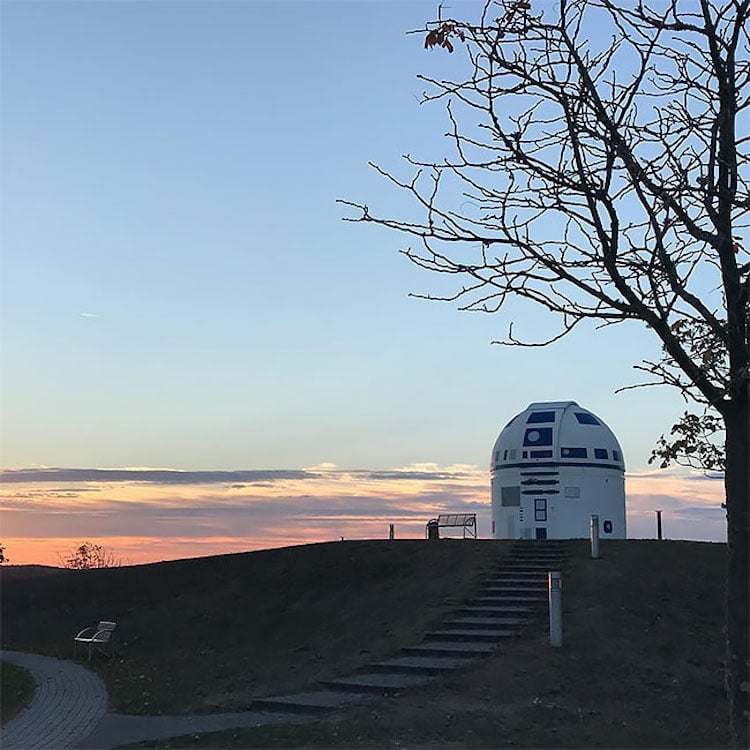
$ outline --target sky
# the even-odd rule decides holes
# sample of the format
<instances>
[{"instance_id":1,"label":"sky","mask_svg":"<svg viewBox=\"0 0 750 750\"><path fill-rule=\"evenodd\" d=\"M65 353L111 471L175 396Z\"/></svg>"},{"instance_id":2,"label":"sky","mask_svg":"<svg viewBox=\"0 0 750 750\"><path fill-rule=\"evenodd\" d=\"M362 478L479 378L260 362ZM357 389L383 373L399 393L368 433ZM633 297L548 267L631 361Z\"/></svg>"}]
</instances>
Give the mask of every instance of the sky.
<instances>
[{"instance_id":1,"label":"sky","mask_svg":"<svg viewBox=\"0 0 750 750\"><path fill-rule=\"evenodd\" d=\"M365 202L382 215L410 215L405 196L375 173L368 161L410 177L401 155L441 159L447 151L445 107L419 103L425 85L416 75L454 76L465 59L425 48L418 30L437 13L434 2L5 2L1 12L2 284L1 332L0 537L13 563L54 563L60 553L84 538L108 544L132 563L333 539L386 536L389 521L401 536L422 536L426 519L444 510L471 508L479 513L480 535L489 533L489 454L502 425L533 401L575 400L603 418L619 438L626 458L630 536L654 536L653 510L664 507L667 536L723 541L722 482L683 470L657 471L647 463L653 445L686 408L677 393L661 387L615 392L642 379L632 365L660 354L653 336L636 323L600 331L585 326L552 347L528 350L493 345L514 321L514 331L542 334L555 324L533 309L516 305L500 316L473 314L408 296L437 289L438 280L413 266L399 253L409 240L378 227L342 221L351 214L337 199ZM481 3L453 1L452 14L478 17Z\"/></svg>"}]
</instances>

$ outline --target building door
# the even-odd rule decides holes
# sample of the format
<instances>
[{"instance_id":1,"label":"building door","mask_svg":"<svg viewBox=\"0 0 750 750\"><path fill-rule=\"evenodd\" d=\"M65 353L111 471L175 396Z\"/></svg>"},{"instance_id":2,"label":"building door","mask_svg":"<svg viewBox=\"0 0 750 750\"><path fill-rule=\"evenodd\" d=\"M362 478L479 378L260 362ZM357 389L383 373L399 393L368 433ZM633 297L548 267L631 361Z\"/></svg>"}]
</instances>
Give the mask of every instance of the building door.
<instances>
[{"instance_id":1,"label":"building door","mask_svg":"<svg viewBox=\"0 0 750 750\"><path fill-rule=\"evenodd\" d=\"M535 523L547 523L547 500L543 498L538 498L534 500L535 510ZM536 526L536 539L547 539L547 530L546 526Z\"/></svg>"}]
</instances>

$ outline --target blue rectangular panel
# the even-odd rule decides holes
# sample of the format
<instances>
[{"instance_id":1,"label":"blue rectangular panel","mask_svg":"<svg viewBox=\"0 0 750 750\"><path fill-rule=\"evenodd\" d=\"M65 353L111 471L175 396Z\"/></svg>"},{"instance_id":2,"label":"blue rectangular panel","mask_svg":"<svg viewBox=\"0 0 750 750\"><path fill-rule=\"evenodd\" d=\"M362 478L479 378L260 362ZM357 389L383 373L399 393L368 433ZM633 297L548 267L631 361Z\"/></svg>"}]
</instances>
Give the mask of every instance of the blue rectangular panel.
<instances>
[{"instance_id":1,"label":"blue rectangular panel","mask_svg":"<svg viewBox=\"0 0 750 750\"><path fill-rule=\"evenodd\" d=\"M524 437L523 446L530 446L534 447L539 446L552 446L552 427L537 427L535 428L528 428L525 430Z\"/></svg>"},{"instance_id":2,"label":"blue rectangular panel","mask_svg":"<svg viewBox=\"0 0 750 750\"><path fill-rule=\"evenodd\" d=\"M587 458L587 449L582 447L561 447L561 458Z\"/></svg>"},{"instance_id":3,"label":"blue rectangular panel","mask_svg":"<svg viewBox=\"0 0 750 750\"><path fill-rule=\"evenodd\" d=\"M527 420L527 424L538 423L549 423L555 421L555 411L539 411L537 412L532 412L529 416Z\"/></svg>"},{"instance_id":4,"label":"blue rectangular panel","mask_svg":"<svg viewBox=\"0 0 750 750\"><path fill-rule=\"evenodd\" d=\"M576 420L581 424L596 425L600 425L600 422L592 415L588 413L575 412Z\"/></svg>"}]
</instances>

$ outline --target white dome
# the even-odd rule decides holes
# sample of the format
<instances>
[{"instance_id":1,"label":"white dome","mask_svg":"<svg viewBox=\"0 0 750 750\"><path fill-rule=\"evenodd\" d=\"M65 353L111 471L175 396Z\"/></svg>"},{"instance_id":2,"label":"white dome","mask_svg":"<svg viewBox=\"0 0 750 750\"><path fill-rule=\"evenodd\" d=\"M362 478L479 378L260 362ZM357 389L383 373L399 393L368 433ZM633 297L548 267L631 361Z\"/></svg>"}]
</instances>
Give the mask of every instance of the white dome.
<instances>
[{"instance_id":1,"label":"white dome","mask_svg":"<svg viewBox=\"0 0 750 750\"><path fill-rule=\"evenodd\" d=\"M624 471L624 463L622 450L612 430L596 415L572 401L532 403L505 426L495 442L491 459L491 467L496 470L514 465L536 465L547 462L553 462L559 466L593 466Z\"/></svg>"}]
</instances>

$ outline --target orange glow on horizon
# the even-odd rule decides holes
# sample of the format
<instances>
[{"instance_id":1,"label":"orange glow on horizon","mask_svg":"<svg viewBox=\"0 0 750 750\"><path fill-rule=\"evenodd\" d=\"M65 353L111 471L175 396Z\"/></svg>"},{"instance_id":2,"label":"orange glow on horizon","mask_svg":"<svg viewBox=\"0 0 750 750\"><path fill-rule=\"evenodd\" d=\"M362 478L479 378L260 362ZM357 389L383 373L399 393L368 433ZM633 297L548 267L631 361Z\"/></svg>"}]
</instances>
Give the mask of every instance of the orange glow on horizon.
<instances>
[{"instance_id":1,"label":"orange glow on horizon","mask_svg":"<svg viewBox=\"0 0 750 750\"><path fill-rule=\"evenodd\" d=\"M126 482L24 483L0 485L0 507L3 530L2 541L11 564L57 565L85 540L100 544L129 565L344 539L387 539L389 523L395 523L396 539L423 538L426 520L444 512L477 512L480 538L490 535L489 479L487 473L474 467L440 467L428 464L392 472L349 472L321 466L316 477L230 484L162 484L137 481ZM724 541L723 483L688 473L652 472L626 475L629 537L654 537L654 509L663 509L667 537Z\"/></svg>"}]
</instances>

